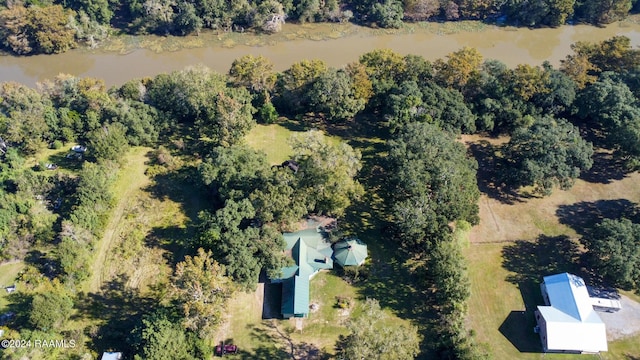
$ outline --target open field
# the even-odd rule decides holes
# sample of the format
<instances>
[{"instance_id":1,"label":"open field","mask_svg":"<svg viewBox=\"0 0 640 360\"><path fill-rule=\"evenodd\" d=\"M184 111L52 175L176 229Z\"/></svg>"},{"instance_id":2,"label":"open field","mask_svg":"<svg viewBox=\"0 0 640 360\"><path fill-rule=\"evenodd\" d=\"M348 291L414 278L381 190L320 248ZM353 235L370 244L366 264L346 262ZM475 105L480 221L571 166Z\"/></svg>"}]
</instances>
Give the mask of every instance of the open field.
<instances>
[{"instance_id":1,"label":"open field","mask_svg":"<svg viewBox=\"0 0 640 360\"><path fill-rule=\"evenodd\" d=\"M470 328L475 331L478 341L487 344L496 359L573 359L630 359L640 357L640 334L621 340L609 342L609 351L598 356L542 354L539 336L533 333L534 325L533 310L536 305L543 303L539 288L542 277L550 274L568 271L587 277L579 262L583 251L577 240L585 229L604 218L616 218L623 215L633 215L640 200L640 174L636 173L623 176L612 174L610 179L606 177L597 161L593 169L578 180L573 188L567 191L555 190L552 196L544 198L505 197L496 195L486 183L487 159L480 158L479 184L483 193L480 200L480 225L473 227L470 233L471 246L464 251L467 258L472 288L468 321ZM470 140L474 144L488 145L483 139L476 138ZM631 298L638 300L637 296L630 294Z\"/></svg>"},{"instance_id":2,"label":"open field","mask_svg":"<svg viewBox=\"0 0 640 360\"><path fill-rule=\"evenodd\" d=\"M289 139L293 133L307 130L307 128L302 126L291 120L287 120L282 124L271 124L267 125L259 124L255 125L245 138L247 145L254 149L264 151L267 156L267 160L271 165L279 164L288 159L293 155L293 150L289 144ZM330 143L337 143L341 138L329 135L325 134Z\"/></svg>"},{"instance_id":3,"label":"open field","mask_svg":"<svg viewBox=\"0 0 640 360\"><path fill-rule=\"evenodd\" d=\"M7 294L6 290L4 288L7 286L13 285L17 275L24 267L24 262L12 262L0 265L0 313L3 313L3 309L7 304L6 298Z\"/></svg>"},{"instance_id":4,"label":"open field","mask_svg":"<svg viewBox=\"0 0 640 360\"><path fill-rule=\"evenodd\" d=\"M149 180L144 173L147 159L145 155L150 149L148 148L136 148L129 153L126 161L113 187L116 205L111 214L110 220L105 229L102 239L98 242L90 278L88 282L88 291L93 292L97 292L105 281L109 280L110 276L110 267L106 261L108 255L113 249L121 228L123 219L134 198L133 193L149 183Z\"/></svg>"}]
</instances>

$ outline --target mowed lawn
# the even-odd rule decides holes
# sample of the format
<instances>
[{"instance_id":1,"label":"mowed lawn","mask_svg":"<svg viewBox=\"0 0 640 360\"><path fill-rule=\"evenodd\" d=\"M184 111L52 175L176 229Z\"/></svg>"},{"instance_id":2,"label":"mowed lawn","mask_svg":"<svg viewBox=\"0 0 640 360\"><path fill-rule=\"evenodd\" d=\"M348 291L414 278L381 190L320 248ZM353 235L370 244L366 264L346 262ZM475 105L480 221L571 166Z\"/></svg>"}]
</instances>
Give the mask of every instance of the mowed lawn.
<instances>
[{"instance_id":1,"label":"mowed lawn","mask_svg":"<svg viewBox=\"0 0 640 360\"><path fill-rule=\"evenodd\" d=\"M484 193L480 200L480 225L474 227L469 234L471 245L464 251L467 258L472 289L468 321L469 327L474 330L478 341L487 344L496 359L627 359L640 358L640 334L623 340L609 342L609 351L598 356L590 355L542 354L539 336L532 331L535 324L533 313L536 305L542 304L539 284L543 276L566 271L581 273L578 257L583 250L578 241L586 226L591 226L604 218L616 218L625 214L632 215L640 202L640 174L634 173L621 178L605 179L589 182L579 179L571 190L566 191L556 190L551 196L544 198L531 197L506 201L491 194Z\"/></svg>"},{"instance_id":2,"label":"mowed lawn","mask_svg":"<svg viewBox=\"0 0 640 360\"><path fill-rule=\"evenodd\" d=\"M245 137L246 144L256 150L260 150L265 152L267 156L267 161L271 164L279 164L286 160L290 159L293 154L293 150L289 143L289 138L294 134L301 131L293 131L282 125L276 124L262 125L264 124L257 124L252 129ZM341 139L335 136L328 136L324 133L329 142L335 144Z\"/></svg>"},{"instance_id":3,"label":"mowed lawn","mask_svg":"<svg viewBox=\"0 0 640 360\"><path fill-rule=\"evenodd\" d=\"M258 124L252 128L245 138L247 144L254 149L264 151L267 155L267 161L272 164L279 164L286 160L291 156L293 151L288 142L288 140L292 133L289 129L277 124L264 125Z\"/></svg>"},{"instance_id":4,"label":"mowed lawn","mask_svg":"<svg viewBox=\"0 0 640 360\"><path fill-rule=\"evenodd\" d=\"M8 293L6 292L5 287L13 285L18 274L24 267L24 262L13 262L9 263L0 265L0 313L3 313L4 307L8 304L7 297Z\"/></svg>"}]
</instances>

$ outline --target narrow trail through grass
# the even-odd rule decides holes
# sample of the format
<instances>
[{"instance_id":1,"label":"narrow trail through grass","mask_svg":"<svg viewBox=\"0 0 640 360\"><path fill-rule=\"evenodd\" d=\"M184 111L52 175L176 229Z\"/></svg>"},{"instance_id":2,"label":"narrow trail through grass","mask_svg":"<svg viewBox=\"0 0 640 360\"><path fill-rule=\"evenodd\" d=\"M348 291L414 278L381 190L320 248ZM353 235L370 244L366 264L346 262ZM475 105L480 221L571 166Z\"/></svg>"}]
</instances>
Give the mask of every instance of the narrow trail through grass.
<instances>
[{"instance_id":1,"label":"narrow trail through grass","mask_svg":"<svg viewBox=\"0 0 640 360\"><path fill-rule=\"evenodd\" d=\"M122 219L132 199L132 195L138 190L149 184L150 180L145 173L145 163L147 160L146 153L152 149L140 147L132 149L127 155L125 160L125 164L121 169L118 177L113 187L115 197L117 205L114 208L101 240L97 243L95 258L92 268L91 277L89 281L87 290L90 292L98 292L100 289L105 279L104 266L108 254L117 236Z\"/></svg>"}]
</instances>

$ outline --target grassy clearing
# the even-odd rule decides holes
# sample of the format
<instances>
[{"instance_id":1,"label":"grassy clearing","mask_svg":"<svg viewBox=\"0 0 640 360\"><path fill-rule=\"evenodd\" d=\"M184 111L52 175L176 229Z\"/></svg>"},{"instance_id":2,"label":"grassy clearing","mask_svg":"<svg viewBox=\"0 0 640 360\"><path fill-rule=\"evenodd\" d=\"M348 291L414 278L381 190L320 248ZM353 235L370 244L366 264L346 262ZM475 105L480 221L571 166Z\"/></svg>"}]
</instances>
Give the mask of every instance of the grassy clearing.
<instances>
[{"instance_id":1,"label":"grassy clearing","mask_svg":"<svg viewBox=\"0 0 640 360\"><path fill-rule=\"evenodd\" d=\"M13 285L18 274L24 267L24 262L13 262L9 263L0 265L0 313L2 313L4 308L8 303L7 296L8 295L4 287Z\"/></svg>"},{"instance_id":2,"label":"grassy clearing","mask_svg":"<svg viewBox=\"0 0 640 360\"><path fill-rule=\"evenodd\" d=\"M145 173L148 152L152 149L139 147L132 150L127 156L124 167L120 171L120 175L113 187L117 203L103 237L98 246L93 267L94 273L87 287L90 292L100 291L104 284L126 275L127 279L126 286L141 291L156 283L166 281L172 265L184 256L184 244L195 234L190 222L204 206L199 192L178 175L160 175L151 180Z\"/></svg>"},{"instance_id":3,"label":"grassy clearing","mask_svg":"<svg viewBox=\"0 0 640 360\"><path fill-rule=\"evenodd\" d=\"M248 358L262 358L266 353L272 358L291 358L292 354L298 354L302 352L312 352L333 353L335 344L339 336L347 333L344 323L349 316L349 311L340 316L340 310L335 307L335 297L339 295L350 297L353 301L352 309L356 306L357 298L355 289L331 272L321 272L311 280L310 295L310 303L318 304L318 310L310 314L308 318L283 320L279 319L262 320L264 288L261 284L255 292L243 293L237 293L229 304L229 314L227 323L223 325L218 338L236 344L241 348ZM266 295L273 300L279 300L278 296ZM301 329L296 329L297 323L301 325Z\"/></svg>"},{"instance_id":4,"label":"grassy clearing","mask_svg":"<svg viewBox=\"0 0 640 360\"><path fill-rule=\"evenodd\" d=\"M302 329L293 331L291 337L299 342L306 342L328 353L333 353L335 345L340 335L347 335L347 331L345 327L346 322L360 303L355 288L336 275L334 272L321 272L314 277L311 281L310 292L310 304L316 304L319 308L310 314L308 319L302 320ZM351 305L345 309L339 309L336 305L336 296L342 296L351 300ZM289 327L293 330L293 326Z\"/></svg>"},{"instance_id":5,"label":"grassy clearing","mask_svg":"<svg viewBox=\"0 0 640 360\"><path fill-rule=\"evenodd\" d=\"M93 262L92 275L87 285L88 292L95 292L99 291L104 282L112 278L111 268L107 262L108 255L115 247L126 211L130 208L136 191L149 184L149 179L144 173L147 159L146 154L152 149L148 148L135 148L130 151L126 158L125 163L113 187L116 205L111 215L110 220L105 229L102 239L96 244L95 261Z\"/></svg>"},{"instance_id":6,"label":"grassy clearing","mask_svg":"<svg viewBox=\"0 0 640 360\"><path fill-rule=\"evenodd\" d=\"M272 124L268 125L258 124L246 135L245 140L250 147L256 150L264 151L267 155L267 161L271 164L279 164L288 159L293 155L293 150L289 144L289 138L295 133L307 130L307 127L287 119L287 122L282 124ZM341 139L336 136L325 135L329 142L335 144ZM313 128L310 125L309 129Z\"/></svg>"},{"instance_id":7,"label":"grassy clearing","mask_svg":"<svg viewBox=\"0 0 640 360\"><path fill-rule=\"evenodd\" d=\"M525 198L507 199L496 196L489 191L485 191L480 200L480 224L472 229L469 235L472 245L464 250L468 263L472 289L472 294L469 304L470 311L468 319L469 327L475 331L478 341L487 344L496 359L579 359L624 359L635 358L640 355L640 334L624 340L609 342L609 351L598 356L542 354L539 337L531 331L535 325L533 310L542 300L538 284L543 276L553 273L568 271L580 274L581 270L578 261L581 251L577 239L585 229L604 218L615 218L633 211L640 201L640 174L634 173L620 179L611 179L594 182L578 180L573 188L567 191L556 190L553 195L545 198ZM479 159L481 166L479 184L483 183L482 163L485 159ZM476 144L487 139L470 139Z\"/></svg>"},{"instance_id":8,"label":"grassy clearing","mask_svg":"<svg viewBox=\"0 0 640 360\"><path fill-rule=\"evenodd\" d=\"M272 164L279 164L288 159L292 154L292 149L288 142L288 140L292 133L292 131L278 124L264 125L258 124L248 133L245 139L247 143L250 147L264 151L267 155L267 161Z\"/></svg>"},{"instance_id":9,"label":"grassy clearing","mask_svg":"<svg viewBox=\"0 0 640 360\"><path fill-rule=\"evenodd\" d=\"M255 292L238 292L229 304L226 324L222 326L214 342L223 340L238 345L241 350L242 358L251 359L261 358L280 359L300 358L311 359L335 355L335 345L341 335L347 335L346 321L353 316L359 316L359 306L364 299L359 288L346 282L332 271L318 273L311 281L310 294L310 304L317 304L318 308L310 313L308 318L300 319L262 319L264 289L261 284ZM351 300L349 307L345 309L337 307L336 296L346 297ZM408 324L388 310L387 324Z\"/></svg>"},{"instance_id":10,"label":"grassy clearing","mask_svg":"<svg viewBox=\"0 0 640 360\"><path fill-rule=\"evenodd\" d=\"M185 244L196 233L191 221L203 207L202 194L189 181L188 166L174 174L158 175L152 179L145 174L150 148L132 148L126 156L113 190L116 195L116 204L103 237L97 244L92 268L94 274L84 285L84 292L79 293L78 308L69 328L82 329L91 334L92 339L88 346L97 352L110 348L122 348L122 338L127 336L142 314L149 312L165 301L168 281L175 263L185 256Z\"/></svg>"}]
</instances>

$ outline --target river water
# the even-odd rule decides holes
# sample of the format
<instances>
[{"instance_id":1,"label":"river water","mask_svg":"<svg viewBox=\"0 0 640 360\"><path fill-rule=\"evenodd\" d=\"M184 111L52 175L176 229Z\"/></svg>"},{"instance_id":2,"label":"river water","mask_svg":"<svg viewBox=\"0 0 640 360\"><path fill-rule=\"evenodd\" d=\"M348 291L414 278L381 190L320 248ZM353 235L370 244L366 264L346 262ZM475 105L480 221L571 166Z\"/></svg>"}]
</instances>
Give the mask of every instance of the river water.
<instances>
[{"instance_id":1,"label":"river water","mask_svg":"<svg viewBox=\"0 0 640 360\"><path fill-rule=\"evenodd\" d=\"M231 47L216 45L172 51L156 52L146 49L138 49L125 54L103 51L74 50L63 54L24 57L0 56L0 82L17 81L32 86L37 82L64 73L83 77L87 76L105 79L107 86L119 85L132 78L150 76L183 68L195 64L203 64L219 72L227 72L234 59L246 54L263 55L272 60L278 72L287 68L293 63L305 59L322 59L332 66L338 67L358 59L361 54L377 48L389 48L401 54L419 54L430 60L440 58L465 46L475 47L487 58L499 59L511 67L523 62L536 66L548 59L555 67L570 51L570 45L578 41L601 41L616 35L624 35L630 38L634 47L640 46L640 25L628 22L611 24L602 28L584 25L566 26L550 29L536 29L487 26L478 31L465 31L442 35L420 28L400 34L374 34L367 30L351 29L347 35L336 39L324 40L294 39L261 46L238 45ZM287 24L287 31L294 32L302 25ZM313 24L314 27L331 26L326 24Z\"/></svg>"}]
</instances>

